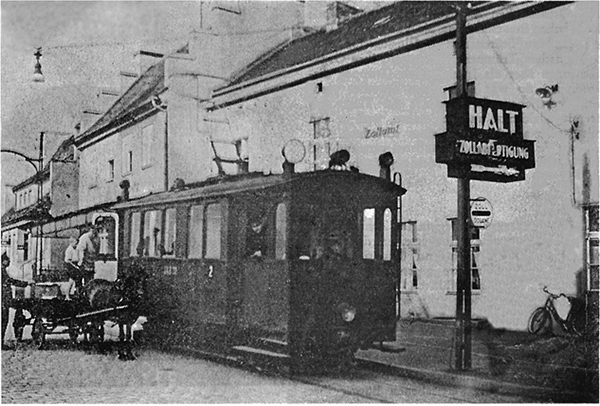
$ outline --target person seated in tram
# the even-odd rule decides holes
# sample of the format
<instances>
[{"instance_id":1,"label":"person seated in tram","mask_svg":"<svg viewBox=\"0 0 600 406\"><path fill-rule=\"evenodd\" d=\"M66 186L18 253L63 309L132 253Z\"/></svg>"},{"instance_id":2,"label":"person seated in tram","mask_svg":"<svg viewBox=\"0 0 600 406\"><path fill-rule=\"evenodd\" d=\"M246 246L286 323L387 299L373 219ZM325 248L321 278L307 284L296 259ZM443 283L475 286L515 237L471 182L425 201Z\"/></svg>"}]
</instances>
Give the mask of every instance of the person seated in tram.
<instances>
[{"instance_id":1,"label":"person seated in tram","mask_svg":"<svg viewBox=\"0 0 600 406\"><path fill-rule=\"evenodd\" d=\"M249 221L249 227L247 228L246 241L246 252L245 256L249 258L262 258L266 254L265 229L266 217L262 219L260 216L253 218Z\"/></svg>"}]
</instances>

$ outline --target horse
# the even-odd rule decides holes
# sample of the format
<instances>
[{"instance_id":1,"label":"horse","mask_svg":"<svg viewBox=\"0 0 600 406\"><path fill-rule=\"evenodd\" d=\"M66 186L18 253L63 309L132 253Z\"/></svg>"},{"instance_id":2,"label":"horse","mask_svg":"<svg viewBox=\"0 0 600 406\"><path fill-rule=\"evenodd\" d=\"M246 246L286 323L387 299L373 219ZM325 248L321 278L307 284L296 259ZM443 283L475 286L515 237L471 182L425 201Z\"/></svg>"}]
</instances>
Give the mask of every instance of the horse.
<instances>
[{"instance_id":1,"label":"horse","mask_svg":"<svg viewBox=\"0 0 600 406\"><path fill-rule=\"evenodd\" d=\"M144 295L147 275L142 267L137 264L133 264L121 272L118 278L113 282L102 279L93 279L84 286L84 298L91 312L118 308L107 318L116 322L119 326L119 341L122 345L119 351L119 359L128 360L136 359L131 350L132 336L132 326L138 318L140 309ZM96 319L92 324L91 337L96 336L98 342L103 334L103 324L106 317Z\"/></svg>"}]
</instances>

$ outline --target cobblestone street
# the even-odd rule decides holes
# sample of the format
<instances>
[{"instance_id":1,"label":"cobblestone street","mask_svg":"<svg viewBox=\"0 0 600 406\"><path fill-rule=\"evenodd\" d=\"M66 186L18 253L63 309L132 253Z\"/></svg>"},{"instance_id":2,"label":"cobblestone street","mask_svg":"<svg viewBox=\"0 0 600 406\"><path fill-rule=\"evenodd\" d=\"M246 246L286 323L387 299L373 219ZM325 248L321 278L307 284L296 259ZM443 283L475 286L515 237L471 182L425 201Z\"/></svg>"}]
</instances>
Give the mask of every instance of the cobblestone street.
<instances>
[{"instance_id":1,"label":"cobblestone street","mask_svg":"<svg viewBox=\"0 0 600 406\"><path fill-rule=\"evenodd\" d=\"M368 400L326 389L278 378L263 376L246 371L228 367L197 359L147 350L140 351L138 360L129 362L117 360L116 353L104 355L71 347L61 342L52 342L48 350L35 350L27 343L19 344L15 350L2 351L2 403L228 403L329 403L364 402Z\"/></svg>"}]
</instances>

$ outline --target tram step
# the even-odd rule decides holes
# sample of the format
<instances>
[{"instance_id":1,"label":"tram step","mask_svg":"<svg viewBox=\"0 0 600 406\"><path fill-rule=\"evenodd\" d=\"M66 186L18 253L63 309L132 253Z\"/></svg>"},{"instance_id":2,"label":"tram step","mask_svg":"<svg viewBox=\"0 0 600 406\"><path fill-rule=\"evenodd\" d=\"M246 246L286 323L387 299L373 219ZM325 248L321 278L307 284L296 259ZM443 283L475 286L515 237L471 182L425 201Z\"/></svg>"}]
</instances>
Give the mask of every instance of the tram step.
<instances>
[{"instance_id":1,"label":"tram step","mask_svg":"<svg viewBox=\"0 0 600 406\"><path fill-rule=\"evenodd\" d=\"M284 341L273 338L265 337L261 337L256 340L256 345L261 348L271 351L278 352L284 352L284 353L288 351L288 342Z\"/></svg>"},{"instance_id":2,"label":"tram step","mask_svg":"<svg viewBox=\"0 0 600 406\"><path fill-rule=\"evenodd\" d=\"M244 346L234 346L233 349L240 352L253 354L256 355L284 359L289 358L289 355L280 353L252 347Z\"/></svg>"}]
</instances>

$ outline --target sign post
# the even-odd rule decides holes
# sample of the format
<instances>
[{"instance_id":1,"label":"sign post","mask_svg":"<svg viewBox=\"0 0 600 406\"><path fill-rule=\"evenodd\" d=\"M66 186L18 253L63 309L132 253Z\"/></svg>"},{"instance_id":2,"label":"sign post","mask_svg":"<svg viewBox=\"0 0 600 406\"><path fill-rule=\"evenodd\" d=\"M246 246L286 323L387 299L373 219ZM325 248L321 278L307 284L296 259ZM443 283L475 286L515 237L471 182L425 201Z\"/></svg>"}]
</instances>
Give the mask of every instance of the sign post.
<instances>
[{"instance_id":1,"label":"sign post","mask_svg":"<svg viewBox=\"0 0 600 406\"><path fill-rule=\"evenodd\" d=\"M435 154L436 162L446 164L448 168L448 177L457 178L457 259L455 344L454 349L456 370L471 370L471 263L470 226L485 228L491 222L492 212L491 204L485 199L478 198L470 205L470 180L476 180L498 182L511 182L525 179L525 169L535 168L534 141L523 139L523 120L522 113L523 105L509 102L477 98L467 94L466 56L466 22L468 2L457 2L455 51L457 80L455 96L446 102L446 132L435 136Z\"/></svg>"},{"instance_id":2,"label":"sign post","mask_svg":"<svg viewBox=\"0 0 600 406\"><path fill-rule=\"evenodd\" d=\"M457 185L458 256L457 261L457 288L455 344L455 366L457 370L467 370L471 368L471 329L470 324L471 312L470 253L469 218L470 186L470 165L461 164L456 166L458 180ZM466 11L467 3L457 3L456 57L457 91L455 102L458 106L457 118L461 124L465 122L467 86L466 23Z\"/></svg>"}]
</instances>

